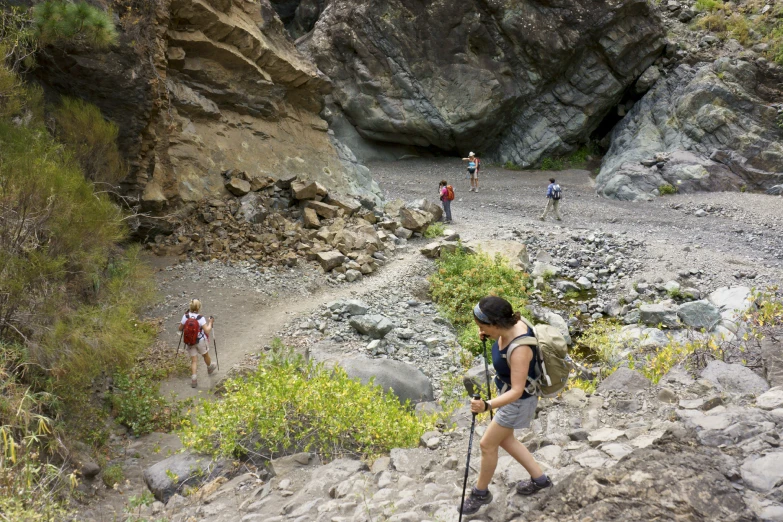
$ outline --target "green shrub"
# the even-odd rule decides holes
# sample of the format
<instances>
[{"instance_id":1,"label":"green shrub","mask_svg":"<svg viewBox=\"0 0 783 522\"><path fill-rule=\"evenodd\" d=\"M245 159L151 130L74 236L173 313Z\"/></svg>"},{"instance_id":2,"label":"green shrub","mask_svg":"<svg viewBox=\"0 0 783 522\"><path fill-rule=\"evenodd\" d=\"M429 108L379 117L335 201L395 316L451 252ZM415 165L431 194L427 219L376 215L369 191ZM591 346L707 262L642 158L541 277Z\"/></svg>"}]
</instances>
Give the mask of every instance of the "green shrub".
<instances>
[{"instance_id":1,"label":"green shrub","mask_svg":"<svg viewBox=\"0 0 783 522\"><path fill-rule=\"evenodd\" d=\"M482 298L488 295L495 295L507 299L515 309L527 314L525 307L527 300L528 276L511 268L507 261L499 255L492 259L485 253L469 254L459 249L453 253L445 253L437 262L438 269L430 278L431 285L430 289L433 299L438 305L442 315L457 327L460 345L476 354L483 352L478 336L478 330L474 322L472 310L476 303Z\"/></svg>"},{"instance_id":2,"label":"green shrub","mask_svg":"<svg viewBox=\"0 0 783 522\"><path fill-rule=\"evenodd\" d=\"M429 238L436 238L442 236L444 232L445 228L445 224L441 222L437 222L429 225L425 231L424 237Z\"/></svg>"},{"instance_id":3,"label":"green shrub","mask_svg":"<svg viewBox=\"0 0 783 522\"><path fill-rule=\"evenodd\" d=\"M576 341L578 345L584 349L588 358L593 357L599 362L609 367L614 367L619 363L618 344L617 337L622 327L616 321L608 320L598 320L592 324L580 335Z\"/></svg>"},{"instance_id":4,"label":"green shrub","mask_svg":"<svg viewBox=\"0 0 783 522\"><path fill-rule=\"evenodd\" d=\"M118 127L113 123L104 120L98 108L81 100L64 97L53 113L56 124L56 135L59 141L66 145L80 166L85 177L91 181L115 185L125 177L126 169L117 147ZM106 187L97 187L101 190L106 190Z\"/></svg>"},{"instance_id":5,"label":"green shrub","mask_svg":"<svg viewBox=\"0 0 783 522\"><path fill-rule=\"evenodd\" d=\"M113 488L123 482L125 478L124 473L120 464L111 464L104 469L102 473L102 480L107 488Z\"/></svg>"},{"instance_id":6,"label":"green shrub","mask_svg":"<svg viewBox=\"0 0 783 522\"><path fill-rule=\"evenodd\" d=\"M671 195L677 193L677 191L676 187L670 184L666 183L659 186L658 190L661 196L667 195Z\"/></svg>"},{"instance_id":7,"label":"green shrub","mask_svg":"<svg viewBox=\"0 0 783 522\"><path fill-rule=\"evenodd\" d=\"M540 170L549 171L559 171L565 169L565 161L561 158L552 158L546 157L541 160Z\"/></svg>"},{"instance_id":8,"label":"green shrub","mask_svg":"<svg viewBox=\"0 0 783 522\"><path fill-rule=\"evenodd\" d=\"M595 146L591 144L589 145L585 145L581 147L566 159L566 164L571 168L581 168L585 166L588 160L588 158L597 154Z\"/></svg>"},{"instance_id":9,"label":"green shrub","mask_svg":"<svg viewBox=\"0 0 783 522\"><path fill-rule=\"evenodd\" d=\"M116 44L119 37L109 14L84 2L73 3L60 0L48 0L35 6L33 13L35 27L38 38L45 43L56 43L60 42L75 43L84 43L99 48L104 48Z\"/></svg>"},{"instance_id":10,"label":"green shrub","mask_svg":"<svg viewBox=\"0 0 783 522\"><path fill-rule=\"evenodd\" d=\"M167 376L165 369L154 369L144 365L140 365L127 371L118 372L114 379L114 390L112 396L112 408L115 413L117 421L130 429L133 435L138 436L157 431L163 431L167 432L179 426L184 417L184 413L190 405L190 401L177 401L173 398L169 400L160 395L160 384Z\"/></svg>"},{"instance_id":11,"label":"green shrub","mask_svg":"<svg viewBox=\"0 0 783 522\"><path fill-rule=\"evenodd\" d=\"M502 166L507 170L511 170L515 171L522 170L522 167L521 167L510 160L509 160Z\"/></svg>"},{"instance_id":12,"label":"green shrub","mask_svg":"<svg viewBox=\"0 0 783 522\"><path fill-rule=\"evenodd\" d=\"M694 7L697 11L704 12L711 12L724 9L724 4L716 0L697 0Z\"/></svg>"},{"instance_id":13,"label":"green shrub","mask_svg":"<svg viewBox=\"0 0 783 522\"><path fill-rule=\"evenodd\" d=\"M418 418L407 403L403 406L392 392L384 394L379 386L365 385L348 377L344 370L338 367L331 371L321 364L280 353L279 343L275 355L262 358L256 371L244 379L229 379L225 385L226 393L221 401L201 401L194 422L186 421L182 436L185 446L204 453L234 457L253 455L268 457L295 451L313 451L327 459L348 455L369 459L389 451L393 448L417 446L420 435L434 426L434 417Z\"/></svg>"}]
</instances>

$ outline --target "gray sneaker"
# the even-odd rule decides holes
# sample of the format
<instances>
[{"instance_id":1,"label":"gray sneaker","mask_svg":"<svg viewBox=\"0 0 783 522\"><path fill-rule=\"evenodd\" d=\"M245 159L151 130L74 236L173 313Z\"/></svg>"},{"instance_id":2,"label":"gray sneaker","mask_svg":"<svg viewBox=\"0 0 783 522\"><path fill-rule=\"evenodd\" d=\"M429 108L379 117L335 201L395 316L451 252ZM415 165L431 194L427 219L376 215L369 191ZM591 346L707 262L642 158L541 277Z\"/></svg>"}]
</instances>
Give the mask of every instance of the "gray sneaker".
<instances>
[{"instance_id":1,"label":"gray sneaker","mask_svg":"<svg viewBox=\"0 0 783 522\"><path fill-rule=\"evenodd\" d=\"M538 485L535 481L531 480L525 480L521 481L517 484L516 489L517 493L523 495L528 496L536 493L553 485L550 479L548 477L544 485Z\"/></svg>"},{"instance_id":2,"label":"gray sneaker","mask_svg":"<svg viewBox=\"0 0 783 522\"><path fill-rule=\"evenodd\" d=\"M192 388L196 388L197 386L197 379L192 377L191 380L191 386Z\"/></svg>"},{"instance_id":3,"label":"gray sneaker","mask_svg":"<svg viewBox=\"0 0 783 522\"><path fill-rule=\"evenodd\" d=\"M486 495L478 495L475 491L471 491L471 493L467 499L466 498L462 507L462 515L470 515L478 512L480 508L492 502L493 497L491 492L487 492Z\"/></svg>"},{"instance_id":4,"label":"gray sneaker","mask_svg":"<svg viewBox=\"0 0 783 522\"><path fill-rule=\"evenodd\" d=\"M213 362L207 367L208 375L212 375L217 367L217 364Z\"/></svg>"}]
</instances>

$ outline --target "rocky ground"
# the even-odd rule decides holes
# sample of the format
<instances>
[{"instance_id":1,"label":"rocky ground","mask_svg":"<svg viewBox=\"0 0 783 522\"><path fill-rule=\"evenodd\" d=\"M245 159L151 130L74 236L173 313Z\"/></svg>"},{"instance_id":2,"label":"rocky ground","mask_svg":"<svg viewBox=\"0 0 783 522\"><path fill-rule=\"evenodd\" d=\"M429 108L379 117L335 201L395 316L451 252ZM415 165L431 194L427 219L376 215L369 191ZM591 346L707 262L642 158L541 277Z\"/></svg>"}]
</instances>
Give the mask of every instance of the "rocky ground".
<instances>
[{"instance_id":1,"label":"rocky ground","mask_svg":"<svg viewBox=\"0 0 783 522\"><path fill-rule=\"evenodd\" d=\"M594 293L559 310L563 324L577 316L611 315L611 309L641 287L647 301L660 301L668 296L656 289L672 280L705 296L722 286L780 284L783 259L779 197L749 193L675 195L640 204L596 198L589 171L521 172L485 167L479 193L468 192L462 164L457 160L444 159L375 164L372 170L389 200L434 197L439 179L447 179L455 188L452 229L467 242L502 238L526 243L529 260L560 268L564 283L588 279ZM694 520L728 520L781 519L767 471L776 458L774 436L761 436L779 429L775 408L755 409L752 395L762 388L737 390L716 376L710 385L676 373L663 384L655 387L633 375L639 388L632 391L624 380L613 390L610 383L590 398L577 391L543 407L531 431L519 434L563 486L540 500L544 514L506 488L525 473L505 456L493 487L497 501L475 520L547 519L562 509L550 504L561 494L575 496L563 518L609 520L615 498L665 488L652 461L663 462L682 487L670 498ZM216 315L221 371L212 379L200 374L199 388L192 391L186 379L172 380L163 387L184 397L207 392L234 369L246 364L277 336L321 359L335 362L363 356L379 365L395 359L420 369L433 386L421 398L442 396L444 380L455 377L454 331L439 318L427 294L426 277L433 264L419 252L428 239L402 240L377 272L351 284L326 275L315 262L260 270L248 264L199 261L169 264L175 259L158 257L160 287L166 301L151 313L165 319L164 337L173 351L177 341L173 328L191 295L203 299L207 312ZM139 511L146 517L179 520L453 520L460 488L469 416L464 410L456 415L459 430L425 435L424 448L396 451L371 466L344 460L321 466L305 455L277 462L273 479L244 474L225 484L217 481L199 503L175 495L165 507L159 503ZM103 520L144 489L139 472L120 494L93 486L99 501L81 512L81 520ZM132 448L117 461L138 470L164 458L178 443L158 436L155 441L128 441ZM539 222L546 184L552 174L564 188L563 222ZM596 484L615 484L617 489L584 489L567 481L591 479ZM724 468L718 467L717 439L730 448L719 453L734 459ZM372 319L361 336L352 321L376 315L389 319ZM657 507L631 506L641 516L670 516L656 512ZM751 415L759 418L741 429L736 420ZM709 496L702 506L690 501L697 493ZM551 306L551 298L541 297L536 306ZM692 430L718 430L698 438ZM705 491L701 483L706 476L714 486ZM374 330L392 329L380 340ZM750 425L765 426L763 435ZM716 467L707 473L705 462Z\"/></svg>"}]
</instances>

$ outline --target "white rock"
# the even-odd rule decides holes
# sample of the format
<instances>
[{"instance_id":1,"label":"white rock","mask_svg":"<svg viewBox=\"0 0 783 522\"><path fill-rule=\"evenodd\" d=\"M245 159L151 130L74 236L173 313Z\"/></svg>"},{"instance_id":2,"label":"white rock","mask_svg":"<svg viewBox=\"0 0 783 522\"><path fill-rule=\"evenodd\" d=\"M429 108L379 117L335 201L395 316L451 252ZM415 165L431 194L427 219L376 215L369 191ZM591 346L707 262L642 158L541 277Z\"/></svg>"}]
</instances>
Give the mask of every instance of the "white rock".
<instances>
[{"instance_id":1,"label":"white rock","mask_svg":"<svg viewBox=\"0 0 783 522\"><path fill-rule=\"evenodd\" d=\"M756 400L756 405L760 408L766 410L773 410L783 408L783 386L780 386L773 388L758 396Z\"/></svg>"},{"instance_id":2,"label":"white rock","mask_svg":"<svg viewBox=\"0 0 783 522\"><path fill-rule=\"evenodd\" d=\"M635 449L627 444L619 443L609 443L601 445L600 450L603 451L613 458L618 460L632 452Z\"/></svg>"},{"instance_id":3,"label":"white rock","mask_svg":"<svg viewBox=\"0 0 783 522\"><path fill-rule=\"evenodd\" d=\"M574 460L583 467L590 468L600 468L606 466L610 461L605 453L595 449L592 449L574 457Z\"/></svg>"},{"instance_id":4,"label":"white rock","mask_svg":"<svg viewBox=\"0 0 783 522\"><path fill-rule=\"evenodd\" d=\"M590 433L587 439L591 442L607 442L616 440L620 437L625 435L625 432L614 428L607 427L605 428L601 428Z\"/></svg>"},{"instance_id":5,"label":"white rock","mask_svg":"<svg viewBox=\"0 0 783 522\"><path fill-rule=\"evenodd\" d=\"M743 464L740 471L745 484L756 491L767 492L771 490L779 483L783 480L783 451L778 451L753 460L753 457L749 457Z\"/></svg>"}]
</instances>

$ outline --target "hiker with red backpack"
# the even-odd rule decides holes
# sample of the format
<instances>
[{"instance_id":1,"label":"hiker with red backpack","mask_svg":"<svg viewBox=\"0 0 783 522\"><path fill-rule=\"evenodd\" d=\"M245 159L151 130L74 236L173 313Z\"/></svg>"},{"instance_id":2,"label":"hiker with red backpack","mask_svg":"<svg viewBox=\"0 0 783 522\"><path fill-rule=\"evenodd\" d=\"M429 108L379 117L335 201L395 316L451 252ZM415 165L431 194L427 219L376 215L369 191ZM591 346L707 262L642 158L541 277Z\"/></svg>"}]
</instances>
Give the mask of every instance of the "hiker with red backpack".
<instances>
[{"instance_id":1,"label":"hiker with red backpack","mask_svg":"<svg viewBox=\"0 0 783 522\"><path fill-rule=\"evenodd\" d=\"M462 503L461 514L470 515L492 501L492 494L488 488L497 465L499 447L503 449L525 468L532 479L519 482L516 486L517 494L530 495L553 485L541 469L527 448L514 437L514 430L528 428L533 420L541 391L530 386L528 382L539 382L540 378L536 363L539 340L534 329L518 312L514 312L511 304L501 297L489 296L480 300L473 310L474 319L478 327L482 343L487 338L497 339L492 346L492 362L496 371L495 384L498 389L498 395L490 400L471 399L471 412L475 414L497 410L480 441L481 463L477 481L469 497Z\"/></svg>"},{"instance_id":2,"label":"hiker with red backpack","mask_svg":"<svg viewBox=\"0 0 783 522\"><path fill-rule=\"evenodd\" d=\"M455 196L453 187L448 184L446 180L442 180L439 185L439 195L443 208L445 217L444 222L447 223L452 223L452 217L450 205L452 200L453 202Z\"/></svg>"},{"instance_id":3,"label":"hiker with red backpack","mask_svg":"<svg viewBox=\"0 0 783 522\"><path fill-rule=\"evenodd\" d=\"M209 348L208 343L208 339L213 327L214 318L210 317L208 320L199 313L201 309L201 302L197 299L193 299L190 303L188 312L183 317L178 328L182 333L181 339L187 347L191 360L191 386L196 389L197 383L197 366L198 354L202 355L207 367L208 374L212 375L218 365L212 363L208 352Z\"/></svg>"}]
</instances>

